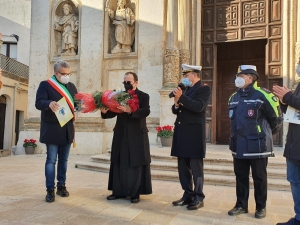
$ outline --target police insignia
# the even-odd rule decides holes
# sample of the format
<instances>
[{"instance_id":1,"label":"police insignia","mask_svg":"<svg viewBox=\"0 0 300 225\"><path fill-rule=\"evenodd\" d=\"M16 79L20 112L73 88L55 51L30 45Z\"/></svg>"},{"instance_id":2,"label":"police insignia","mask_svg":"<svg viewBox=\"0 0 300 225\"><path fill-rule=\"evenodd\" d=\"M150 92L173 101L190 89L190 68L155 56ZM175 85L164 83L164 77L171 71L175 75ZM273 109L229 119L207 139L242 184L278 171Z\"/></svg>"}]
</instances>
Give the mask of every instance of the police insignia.
<instances>
[{"instance_id":1,"label":"police insignia","mask_svg":"<svg viewBox=\"0 0 300 225\"><path fill-rule=\"evenodd\" d=\"M229 110L229 118L232 118L233 114L233 110Z\"/></svg>"},{"instance_id":2,"label":"police insignia","mask_svg":"<svg viewBox=\"0 0 300 225\"><path fill-rule=\"evenodd\" d=\"M273 96L272 99L274 102L277 102L277 97L275 96Z\"/></svg>"},{"instance_id":3,"label":"police insignia","mask_svg":"<svg viewBox=\"0 0 300 225\"><path fill-rule=\"evenodd\" d=\"M254 115L254 110L248 110L248 116L251 117Z\"/></svg>"},{"instance_id":4,"label":"police insignia","mask_svg":"<svg viewBox=\"0 0 300 225\"><path fill-rule=\"evenodd\" d=\"M268 94L270 94L272 92L266 88L262 87L261 86L261 90L262 90Z\"/></svg>"}]
</instances>

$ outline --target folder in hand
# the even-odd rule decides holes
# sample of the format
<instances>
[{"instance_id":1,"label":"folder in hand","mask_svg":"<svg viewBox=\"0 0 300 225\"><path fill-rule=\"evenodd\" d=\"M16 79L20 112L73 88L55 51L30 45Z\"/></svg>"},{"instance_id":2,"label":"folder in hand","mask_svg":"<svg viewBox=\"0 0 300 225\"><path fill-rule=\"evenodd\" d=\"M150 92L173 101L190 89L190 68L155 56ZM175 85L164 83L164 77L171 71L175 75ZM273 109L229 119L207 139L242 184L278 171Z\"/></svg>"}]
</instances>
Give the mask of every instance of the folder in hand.
<instances>
[{"instance_id":1,"label":"folder in hand","mask_svg":"<svg viewBox=\"0 0 300 225\"><path fill-rule=\"evenodd\" d=\"M74 117L72 112L65 98L63 97L56 103L58 103L60 107L58 108L60 109L55 112L57 118L59 122L61 127L62 127Z\"/></svg>"}]
</instances>

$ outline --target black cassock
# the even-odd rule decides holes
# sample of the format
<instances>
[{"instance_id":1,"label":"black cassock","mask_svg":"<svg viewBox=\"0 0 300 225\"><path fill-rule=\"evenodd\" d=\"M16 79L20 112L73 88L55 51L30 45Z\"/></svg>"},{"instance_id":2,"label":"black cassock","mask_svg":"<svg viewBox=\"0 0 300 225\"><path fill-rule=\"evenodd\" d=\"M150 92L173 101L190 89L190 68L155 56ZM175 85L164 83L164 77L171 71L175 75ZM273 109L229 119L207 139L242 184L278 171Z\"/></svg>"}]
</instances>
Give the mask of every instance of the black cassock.
<instances>
[{"instance_id":1,"label":"black cassock","mask_svg":"<svg viewBox=\"0 0 300 225\"><path fill-rule=\"evenodd\" d=\"M140 194L151 194L152 192L150 164L151 161L148 134L148 130L146 126L146 117L150 114L149 99L149 95L136 89L136 94L138 95L140 108L135 112L130 115L126 113L117 114L109 111L105 114L101 114L104 119L112 118L112 117L117 116L117 121L114 129L114 133L112 145L111 162L109 176L108 189L111 190L113 195L122 196L129 196L134 197Z\"/></svg>"}]
</instances>

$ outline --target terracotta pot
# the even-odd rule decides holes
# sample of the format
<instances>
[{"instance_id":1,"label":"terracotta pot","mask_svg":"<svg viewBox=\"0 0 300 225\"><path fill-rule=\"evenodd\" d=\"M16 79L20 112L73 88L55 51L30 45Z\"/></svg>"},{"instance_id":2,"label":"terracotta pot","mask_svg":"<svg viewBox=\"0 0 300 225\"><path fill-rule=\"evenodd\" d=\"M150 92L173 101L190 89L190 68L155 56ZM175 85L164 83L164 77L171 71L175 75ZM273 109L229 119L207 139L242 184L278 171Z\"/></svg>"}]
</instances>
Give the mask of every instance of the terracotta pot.
<instances>
[{"instance_id":1,"label":"terracotta pot","mask_svg":"<svg viewBox=\"0 0 300 225\"><path fill-rule=\"evenodd\" d=\"M25 147L25 153L28 154L34 154L35 148L36 147L34 147L28 146L30 147Z\"/></svg>"},{"instance_id":2,"label":"terracotta pot","mask_svg":"<svg viewBox=\"0 0 300 225\"><path fill-rule=\"evenodd\" d=\"M172 145L172 143L173 137L168 138L164 137L160 137L162 146L165 147L171 147Z\"/></svg>"}]
</instances>

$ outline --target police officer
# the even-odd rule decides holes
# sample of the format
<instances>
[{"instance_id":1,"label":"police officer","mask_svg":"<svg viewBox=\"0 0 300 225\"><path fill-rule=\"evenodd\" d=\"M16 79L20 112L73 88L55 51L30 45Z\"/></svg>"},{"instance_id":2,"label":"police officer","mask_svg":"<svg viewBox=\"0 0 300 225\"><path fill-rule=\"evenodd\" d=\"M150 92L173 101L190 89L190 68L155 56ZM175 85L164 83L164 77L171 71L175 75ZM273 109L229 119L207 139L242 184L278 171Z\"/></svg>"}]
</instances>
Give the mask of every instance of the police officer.
<instances>
[{"instance_id":1,"label":"police officer","mask_svg":"<svg viewBox=\"0 0 300 225\"><path fill-rule=\"evenodd\" d=\"M178 206L187 205L187 210L195 210L204 206L203 201L204 197L203 188L204 177L203 170L203 159L205 156L206 148L205 139L205 126L206 122L205 111L210 98L211 92L211 88L201 82L200 77L201 66L194 66L182 64L183 74L183 78L182 82L188 88L183 92L182 88L178 87L173 90L174 96L174 104L172 107L172 111L177 117L175 123L171 155L178 157L178 170L180 182L184 193L182 198L172 203L173 205Z\"/></svg>"},{"instance_id":2,"label":"police officer","mask_svg":"<svg viewBox=\"0 0 300 225\"><path fill-rule=\"evenodd\" d=\"M230 149L234 158L233 160L236 179L236 196L237 198L236 205L227 213L232 216L244 213L248 213L249 181L249 172L251 166L252 175L254 183L254 194L256 205L255 218L264 218L266 214L267 186L267 173L266 169L269 156L274 156L272 138L272 134L276 133L280 128L282 123L281 113L278 99L268 90L257 86L257 80L259 76L256 70L256 66L248 65L241 65L236 76L235 84L239 89L229 98L229 116L231 120Z\"/></svg>"}]
</instances>

